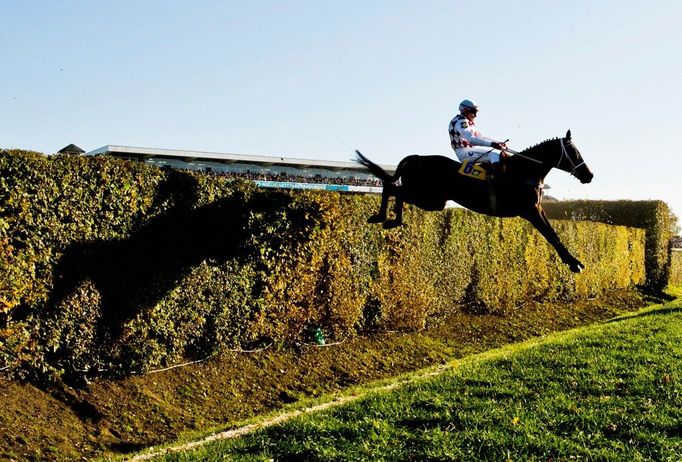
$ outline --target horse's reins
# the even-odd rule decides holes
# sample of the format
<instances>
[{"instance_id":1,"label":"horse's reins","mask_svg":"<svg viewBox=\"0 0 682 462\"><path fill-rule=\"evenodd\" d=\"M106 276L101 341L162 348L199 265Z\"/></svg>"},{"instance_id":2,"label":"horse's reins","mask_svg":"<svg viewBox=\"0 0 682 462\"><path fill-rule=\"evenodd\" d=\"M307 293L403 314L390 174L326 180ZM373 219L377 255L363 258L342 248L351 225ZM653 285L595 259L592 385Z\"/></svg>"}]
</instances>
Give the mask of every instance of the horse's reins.
<instances>
[{"instance_id":1,"label":"horse's reins","mask_svg":"<svg viewBox=\"0 0 682 462\"><path fill-rule=\"evenodd\" d=\"M537 163L542 164L542 161L530 157L522 154L516 151L507 148L504 151L533 162Z\"/></svg>"},{"instance_id":2,"label":"horse's reins","mask_svg":"<svg viewBox=\"0 0 682 462\"><path fill-rule=\"evenodd\" d=\"M565 156L566 158L573 168L570 172L571 176L576 176L575 173L578 168L585 164L585 161L582 162L576 165L568 154L566 147L563 141L563 138L559 138L561 148L562 152L560 157L555 168L558 168L562 161ZM544 163L541 160L535 159L520 153L511 149L505 149L505 151L521 158L540 164ZM537 182L527 182L532 186L542 188L543 183L539 181ZM491 150L483 154L474 160L475 162L482 157L492 151L492 148Z\"/></svg>"},{"instance_id":3,"label":"horse's reins","mask_svg":"<svg viewBox=\"0 0 682 462\"><path fill-rule=\"evenodd\" d=\"M568 154L564 143L562 138L559 138L561 148L562 152L557 163L556 168L558 168L562 161L565 156L573 168L570 172L571 175L574 176L577 169L586 163L584 161L576 165ZM542 164L542 161L524 155L511 149L505 150L510 153L525 159L533 162ZM535 187L542 188L543 184L541 181L535 182L527 181L530 185Z\"/></svg>"},{"instance_id":4,"label":"horse's reins","mask_svg":"<svg viewBox=\"0 0 682 462\"><path fill-rule=\"evenodd\" d=\"M524 155L518 152L511 149L505 148L507 149L502 149L501 152L507 152L533 162L537 163L542 164L542 161ZM472 161L473 162L477 162L479 159L496 149L493 148L486 152L482 154ZM506 141L502 143L505 143L510 140L506 140Z\"/></svg>"},{"instance_id":5,"label":"horse's reins","mask_svg":"<svg viewBox=\"0 0 682 462\"><path fill-rule=\"evenodd\" d=\"M562 138L559 138L562 153L557 163L556 168L558 168L562 161L564 157L566 158L573 168L570 172L571 175L575 176L576 170L586 163L583 161L576 165L568 154L564 143ZM524 155L516 151L510 149L506 149L506 151L514 155L536 163L542 163L542 161Z\"/></svg>"}]
</instances>

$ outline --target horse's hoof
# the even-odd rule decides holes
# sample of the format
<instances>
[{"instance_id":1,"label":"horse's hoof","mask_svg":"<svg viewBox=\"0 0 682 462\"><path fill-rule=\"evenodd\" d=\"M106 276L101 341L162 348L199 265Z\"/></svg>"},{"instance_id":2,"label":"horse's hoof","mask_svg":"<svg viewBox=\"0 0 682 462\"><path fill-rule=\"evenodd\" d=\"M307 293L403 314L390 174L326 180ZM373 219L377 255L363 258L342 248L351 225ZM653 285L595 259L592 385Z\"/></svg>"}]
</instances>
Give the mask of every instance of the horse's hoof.
<instances>
[{"instance_id":1,"label":"horse's hoof","mask_svg":"<svg viewBox=\"0 0 682 462\"><path fill-rule=\"evenodd\" d=\"M390 220L385 222L384 221L383 228L386 229L392 229L398 227L402 225L402 223L396 220Z\"/></svg>"},{"instance_id":2,"label":"horse's hoof","mask_svg":"<svg viewBox=\"0 0 682 462\"><path fill-rule=\"evenodd\" d=\"M579 274L584 270L585 266L581 263L577 262L579 263L571 264L570 266L570 270L575 273Z\"/></svg>"},{"instance_id":3,"label":"horse's hoof","mask_svg":"<svg viewBox=\"0 0 682 462\"><path fill-rule=\"evenodd\" d=\"M382 223L386 220L386 217L384 216L378 215L374 215L370 217L369 217L367 221L367 222L371 224Z\"/></svg>"}]
</instances>

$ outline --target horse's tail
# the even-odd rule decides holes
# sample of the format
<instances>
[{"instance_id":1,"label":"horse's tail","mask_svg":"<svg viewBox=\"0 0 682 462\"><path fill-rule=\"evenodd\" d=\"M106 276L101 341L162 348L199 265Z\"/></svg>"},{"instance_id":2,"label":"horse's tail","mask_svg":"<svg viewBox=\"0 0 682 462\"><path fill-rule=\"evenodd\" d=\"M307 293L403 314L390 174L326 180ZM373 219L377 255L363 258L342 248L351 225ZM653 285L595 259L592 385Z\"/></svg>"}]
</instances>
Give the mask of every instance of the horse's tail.
<instances>
[{"instance_id":1,"label":"horse's tail","mask_svg":"<svg viewBox=\"0 0 682 462\"><path fill-rule=\"evenodd\" d=\"M400 176L399 172L400 168L396 168L394 175L391 175L380 166L376 164L370 160L357 150L356 151L356 156L353 160L369 169L371 173L381 180L385 182L393 182L397 181Z\"/></svg>"}]
</instances>

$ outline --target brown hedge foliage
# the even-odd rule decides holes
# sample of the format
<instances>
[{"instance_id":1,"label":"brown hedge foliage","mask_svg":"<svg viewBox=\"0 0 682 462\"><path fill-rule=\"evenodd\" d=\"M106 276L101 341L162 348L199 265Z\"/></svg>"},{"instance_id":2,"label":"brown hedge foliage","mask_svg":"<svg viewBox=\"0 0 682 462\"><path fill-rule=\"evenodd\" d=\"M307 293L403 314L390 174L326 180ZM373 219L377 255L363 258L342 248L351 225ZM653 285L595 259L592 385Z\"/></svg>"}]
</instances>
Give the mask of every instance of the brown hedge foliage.
<instances>
[{"instance_id":1,"label":"brown hedge foliage","mask_svg":"<svg viewBox=\"0 0 682 462\"><path fill-rule=\"evenodd\" d=\"M569 248L588 266L582 275L573 275L534 229L520 219L494 219L459 209L430 214L408 206L405 219L410 225L390 232L365 222L378 206L378 197L321 192L289 192L256 189L252 183L210 177L107 158L53 157L22 151L0 151L0 367L23 376L118 374L144 371L188 358L203 357L221 349L274 342L279 345L312 341L312 333L320 327L330 340L386 329L420 329L458 309L503 314L530 299L571 299L638 285L644 281L644 231L596 223L556 222L557 230Z\"/></svg>"},{"instance_id":2,"label":"brown hedge foliage","mask_svg":"<svg viewBox=\"0 0 682 462\"><path fill-rule=\"evenodd\" d=\"M623 200L619 201L572 201L550 202L542 204L549 218L556 219L563 219L592 221L615 225L643 228L646 233L645 243L646 255L646 288L655 291L663 290L667 286L670 274L670 240L674 235L677 228L677 219L672 213L667 204L662 201L638 201Z\"/></svg>"}]
</instances>

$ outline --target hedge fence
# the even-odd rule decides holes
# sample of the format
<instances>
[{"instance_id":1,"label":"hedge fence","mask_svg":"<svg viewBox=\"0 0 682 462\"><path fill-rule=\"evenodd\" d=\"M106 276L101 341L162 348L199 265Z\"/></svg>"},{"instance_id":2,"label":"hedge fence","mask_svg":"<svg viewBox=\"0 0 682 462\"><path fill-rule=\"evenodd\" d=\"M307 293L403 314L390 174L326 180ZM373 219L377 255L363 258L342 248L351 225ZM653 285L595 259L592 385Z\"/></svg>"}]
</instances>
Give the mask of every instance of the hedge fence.
<instances>
[{"instance_id":1,"label":"hedge fence","mask_svg":"<svg viewBox=\"0 0 682 462\"><path fill-rule=\"evenodd\" d=\"M430 214L408 206L405 219L409 226L387 232L365 221L378 207L378 197L324 192L290 192L258 189L248 182L156 168L148 165L107 158L52 156L20 151L0 151L0 369L23 377L46 378L61 374L122 374L145 371L187 359L204 357L220 350L272 343L279 345L310 341L315 330L322 329L330 341L386 329L421 329L458 310L504 314L528 300L576 299L644 283L644 233L641 229L571 221L554 222L565 244L587 267L581 275L573 275L531 225L520 219L494 219L459 209Z\"/></svg>"},{"instance_id":2,"label":"hedge fence","mask_svg":"<svg viewBox=\"0 0 682 462\"><path fill-rule=\"evenodd\" d=\"M661 291L669 284L671 258L670 243L678 228L677 220L666 203L662 201L636 201L622 200L620 201L565 201L544 203L543 206L549 218L554 219L585 220L623 226L643 228L645 232L645 247L646 289L653 291Z\"/></svg>"},{"instance_id":3,"label":"hedge fence","mask_svg":"<svg viewBox=\"0 0 682 462\"><path fill-rule=\"evenodd\" d=\"M674 249L671 253L670 279L670 284L676 286L682 286L682 249Z\"/></svg>"}]
</instances>

